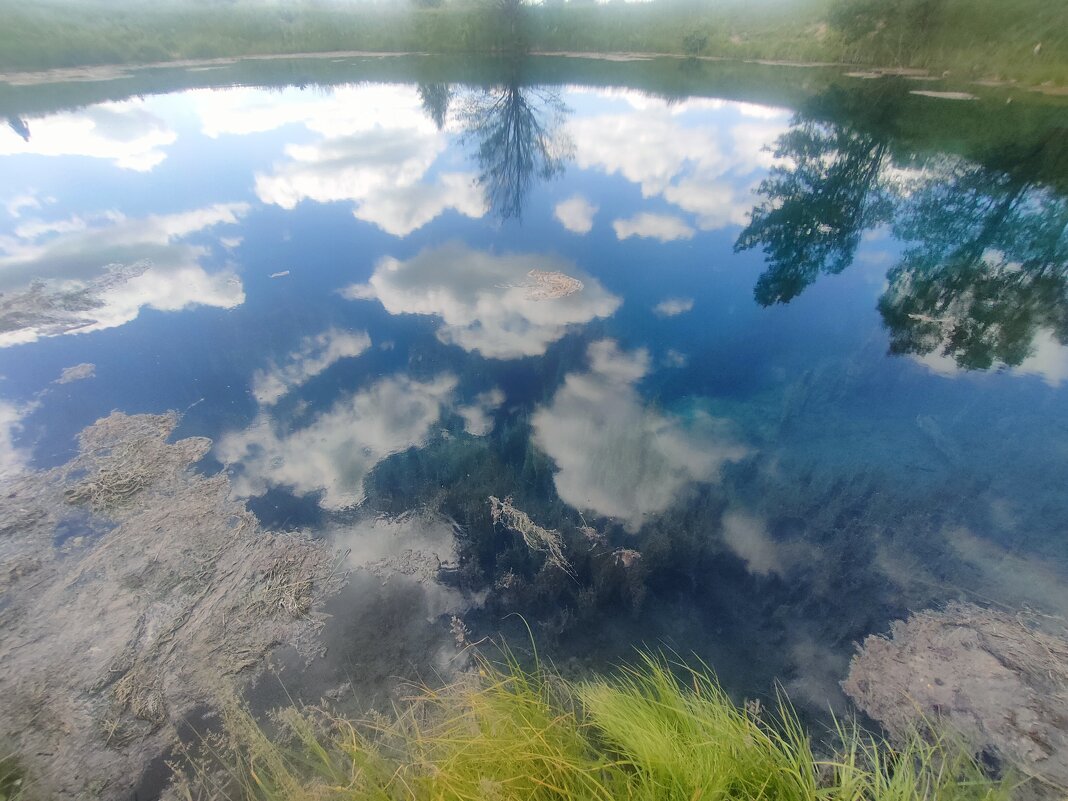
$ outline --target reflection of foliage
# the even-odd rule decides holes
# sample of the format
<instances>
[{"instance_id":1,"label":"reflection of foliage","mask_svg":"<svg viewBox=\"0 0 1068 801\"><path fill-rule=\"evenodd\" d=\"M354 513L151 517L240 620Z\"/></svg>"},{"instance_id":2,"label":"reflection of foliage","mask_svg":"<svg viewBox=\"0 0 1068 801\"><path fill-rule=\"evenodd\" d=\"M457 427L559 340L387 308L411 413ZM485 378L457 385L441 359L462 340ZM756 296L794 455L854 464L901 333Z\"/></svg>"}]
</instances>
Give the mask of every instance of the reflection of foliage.
<instances>
[{"instance_id":1,"label":"reflection of foliage","mask_svg":"<svg viewBox=\"0 0 1068 801\"><path fill-rule=\"evenodd\" d=\"M24 119L18 116L12 115L7 118L7 122L10 129L26 142L30 142L30 131L28 125Z\"/></svg>"},{"instance_id":2,"label":"reflection of foliage","mask_svg":"<svg viewBox=\"0 0 1068 801\"><path fill-rule=\"evenodd\" d=\"M436 83L434 84L419 84L418 89L424 111L434 123L439 131L443 130L447 119L449 107L452 97L452 91L450 85L446 83Z\"/></svg>"},{"instance_id":3,"label":"reflection of foliage","mask_svg":"<svg viewBox=\"0 0 1068 801\"><path fill-rule=\"evenodd\" d=\"M863 230L886 220L891 208L887 193L879 182L888 153L888 139L842 127L801 119L777 143L775 156L789 162L773 168L758 190L766 199L752 210L750 222L735 243L735 251L761 246L768 259L768 269L758 280L754 297L763 306L791 301L823 273L837 274L851 264Z\"/></svg>"},{"instance_id":4,"label":"reflection of foliage","mask_svg":"<svg viewBox=\"0 0 1068 801\"><path fill-rule=\"evenodd\" d=\"M753 291L760 305L789 302L824 273L839 273L851 264L864 231L886 222L907 246L900 263L888 273L889 286L878 306L890 333L892 353L930 354L939 349L963 368L986 369L996 364L1019 365L1031 352L1036 337L1042 330L1068 345L1068 200L1053 189L1068 170L1063 128L1012 145L986 149L978 163L950 157L926 162L920 175L904 184L890 181L895 104L892 96L871 111L832 92L801 114L778 141L775 153L782 161L759 186L762 199L735 244L736 251L762 246L768 265ZM846 112L853 125L835 123Z\"/></svg>"},{"instance_id":5,"label":"reflection of foliage","mask_svg":"<svg viewBox=\"0 0 1068 801\"><path fill-rule=\"evenodd\" d=\"M1029 355L1036 334L1047 329L1060 342L1068 345L1068 200L1027 181L1028 155L1014 150L997 156L997 161L1010 166L1004 171L955 162L933 171L920 189L903 200L894 226L897 237L913 243L888 276L889 285L878 307L891 333L891 353L929 354L939 349L963 368L986 369L995 364L1018 365Z\"/></svg>"},{"instance_id":6,"label":"reflection of foliage","mask_svg":"<svg viewBox=\"0 0 1068 801\"><path fill-rule=\"evenodd\" d=\"M467 134L478 141L479 182L486 190L487 201L501 219L520 219L525 198L537 181L553 178L562 172L564 164L571 156L572 146L570 141L561 131L563 119L569 111L556 93L541 89L528 89L520 86L516 79L505 85L472 95L461 112Z\"/></svg>"}]
</instances>

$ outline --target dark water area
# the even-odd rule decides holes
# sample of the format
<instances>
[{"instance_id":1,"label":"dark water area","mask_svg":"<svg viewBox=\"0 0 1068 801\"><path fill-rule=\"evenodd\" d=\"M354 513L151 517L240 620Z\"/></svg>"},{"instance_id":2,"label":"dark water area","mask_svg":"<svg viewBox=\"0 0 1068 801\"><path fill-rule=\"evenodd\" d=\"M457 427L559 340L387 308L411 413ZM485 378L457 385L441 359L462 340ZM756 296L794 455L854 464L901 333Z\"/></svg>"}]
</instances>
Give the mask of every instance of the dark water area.
<instances>
[{"instance_id":1,"label":"dark water area","mask_svg":"<svg viewBox=\"0 0 1068 801\"><path fill-rule=\"evenodd\" d=\"M336 687L379 705L396 676L434 681L457 662L457 624L468 642L501 635L522 650L530 637L567 672L579 675L632 657L635 647L665 648L706 660L734 696L771 696L778 681L806 709L847 709L839 686L856 642L911 612L957 599L1064 616L1068 604L1068 103L1017 90L955 87L891 77L867 80L833 70L661 60L621 63L560 58L501 63L395 57L226 64L119 74L107 80L2 87L0 148L0 468L7 474L62 464L75 452L77 432L108 412L183 414L176 436L208 436L215 444L198 469L228 474L235 493L268 528L308 528L349 551L350 585L330 603L326 657L307 670L290 659L283 691L261 686L262 703ZM540 527L559 532L566 570L494 520L489 497L508 498ZM56 542L85 534L73 520Z\"/></svg>"}]
</instances>

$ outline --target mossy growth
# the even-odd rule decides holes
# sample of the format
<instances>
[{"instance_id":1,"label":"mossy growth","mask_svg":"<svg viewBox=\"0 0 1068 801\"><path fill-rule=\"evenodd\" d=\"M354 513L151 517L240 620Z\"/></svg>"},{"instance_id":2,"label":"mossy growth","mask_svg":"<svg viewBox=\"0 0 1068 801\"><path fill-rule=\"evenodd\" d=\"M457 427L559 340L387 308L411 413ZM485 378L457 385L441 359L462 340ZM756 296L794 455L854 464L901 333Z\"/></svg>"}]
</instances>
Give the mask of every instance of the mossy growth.
<instances>
[{"instance_id":1,"label":"mossy growth","mask_svg":"<svg viewBox=\"0 0 1068 801\"><path fill-rule=\"evenodd\" d=\"M428 801L434 800L673 801L704 799L827 801L993 800L1010 797L1010 782L988 776L980 763L948 738L913 736L905 747L892 748L865 735L853 724L840 724L827 756L820 756L786 700L770 711L756 704L736 705L708 673L647 655L614 677L574 683L538 666L524 671L511 659L502 667L478 658L478 671L441 690L421 689L391 719L377 714L359 721L338 718L325 709L283 710L270 719L271 735L244 710L232 704L224 716L225 733L211 741L210 759L190 760L173 789L179 798L226 797L237 799Z\"/></svg>"}]
</instances>

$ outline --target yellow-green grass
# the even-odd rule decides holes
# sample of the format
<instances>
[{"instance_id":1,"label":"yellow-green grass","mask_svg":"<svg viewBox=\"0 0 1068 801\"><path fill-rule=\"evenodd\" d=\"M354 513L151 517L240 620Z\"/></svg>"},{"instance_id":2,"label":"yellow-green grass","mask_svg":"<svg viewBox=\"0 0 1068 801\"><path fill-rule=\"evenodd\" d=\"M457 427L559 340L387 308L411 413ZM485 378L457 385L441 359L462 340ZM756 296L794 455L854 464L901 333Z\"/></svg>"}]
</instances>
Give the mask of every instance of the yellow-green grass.
<instances>
[{"instance_id":1,"label":"yellow-green grass","mask_svg":"<svg viewBox=\"0 0 1068 801\"><path fill-rule=\"evenodd\" d=\"M1010 783L988 777L978 763L952 739L918 735L897 749L867 736L852 724L840 724L826 757L818 756L796 714L784 699L771 711L735 704L708 673L647 656L615 677L572 683L547 670L524 671L511 661L503 669L481 660L478 672L442 690L421 690L389 719L379 715L355 722L319 710L284 710L271 718L272 737L245 711L232 703L224 717L224 734L206 741L201 757L188 762L179 790L185 798L225 797L277 801L622 801L727 801L991 801L1010 797Z\"/></svg>"}]
</instances>

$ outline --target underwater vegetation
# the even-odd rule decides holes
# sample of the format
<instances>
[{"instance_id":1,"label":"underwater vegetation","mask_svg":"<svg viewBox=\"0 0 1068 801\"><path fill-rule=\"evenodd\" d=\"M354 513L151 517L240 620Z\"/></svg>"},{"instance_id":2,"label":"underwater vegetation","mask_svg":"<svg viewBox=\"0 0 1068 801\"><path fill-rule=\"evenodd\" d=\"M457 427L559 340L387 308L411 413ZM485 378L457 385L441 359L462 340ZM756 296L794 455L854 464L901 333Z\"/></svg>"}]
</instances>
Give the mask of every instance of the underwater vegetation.
<instances>
[{"instance_id":1,"label":"underwater vegetation","mask_svg":"<svg viewBox=\"0 0 1068 801\"><path fill-rule=\"evenodd\" d=\"M171 789L172 798L302 799L479 799L645 799L663 801L728 798L733 799L829 800L994 799L1010 797L1011 780L990 778L979 763L948 738L914 736L897 749L870 738L850 723L838 725L835 746L825 754L816 751L785 698L771 711L754 702L737 706L707 672L646 655L614 677L572 683L537 664L528 672L508 657L500 667L479 656L478 670L441 690L420 689L390 718L377 712L362 720L341 719L324 708L276 711L267 730L236 705L226 711L222 732L207 739Z\"/></svg>"}]
</instances>

